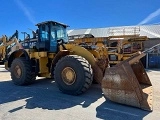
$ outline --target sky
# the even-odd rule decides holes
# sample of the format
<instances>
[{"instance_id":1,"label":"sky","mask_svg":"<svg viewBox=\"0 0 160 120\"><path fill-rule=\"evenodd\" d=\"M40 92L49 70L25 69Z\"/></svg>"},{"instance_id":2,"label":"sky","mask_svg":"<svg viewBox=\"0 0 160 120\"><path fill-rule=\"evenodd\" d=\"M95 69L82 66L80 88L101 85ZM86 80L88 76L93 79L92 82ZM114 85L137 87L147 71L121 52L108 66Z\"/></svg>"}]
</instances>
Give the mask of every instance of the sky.
<instances>
[{"instance_id":1,"label":"sky","mask_svg":"<svg viewBox=\"0 0 160 120\"><path fill-rule=\"evenodd\" d=\"M44 21L53 20L59 22L64 23L70 26L68 29L72 29L95 28L101 28L106 27L123 26L142 25L155 24L160 23L160 0L1 0L0 15L0 36L4 35L11 36L17 29L19 33L21 39L22 37L21 31L22 32L32 33L30 29L36 30L38 28L34 25Z\"/></svg>"}]
</instances>

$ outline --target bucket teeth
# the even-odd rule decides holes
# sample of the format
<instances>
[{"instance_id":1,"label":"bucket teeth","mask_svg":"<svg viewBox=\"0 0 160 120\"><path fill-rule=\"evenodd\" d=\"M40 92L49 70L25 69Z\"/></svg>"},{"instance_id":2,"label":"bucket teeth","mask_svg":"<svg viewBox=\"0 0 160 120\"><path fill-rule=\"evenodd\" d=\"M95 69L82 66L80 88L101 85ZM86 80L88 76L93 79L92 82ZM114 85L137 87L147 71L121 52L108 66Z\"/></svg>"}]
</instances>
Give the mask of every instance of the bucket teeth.
<instances>
[{"instance_id":1,"label":"bucket teeth","mask_svg":"<svg viewBox=\"0 0 160 120\"><path fill-rule=\"evenodd\" d=\"M123 61L122 63L118 64L115 66L110 68L106 68L104 78L103 76L102 83L102 90L104 94L105 97L114 102L115 102L136 107L140 108L145 110L152 111L152 85L146 72L142 64L139 60L143 55L138 55L134 57L133 57L128 60Z\"/></svg>"}]
</instances>

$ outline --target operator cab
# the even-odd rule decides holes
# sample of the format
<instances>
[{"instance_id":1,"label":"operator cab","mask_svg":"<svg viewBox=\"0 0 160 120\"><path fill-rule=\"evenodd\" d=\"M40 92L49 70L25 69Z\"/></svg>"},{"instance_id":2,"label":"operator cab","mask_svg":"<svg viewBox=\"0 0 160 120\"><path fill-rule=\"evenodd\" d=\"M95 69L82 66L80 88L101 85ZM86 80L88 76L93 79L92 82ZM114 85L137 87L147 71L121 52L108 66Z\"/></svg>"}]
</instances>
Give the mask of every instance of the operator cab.
<instances>
[{"instance_id":1,"label":"operator cab","mask_svg":"<svg viewBox=\"0 0 160 120\"><path fill-rule=\"evenodd\" d=\"M38 50L39 51L57 52L58 52L58 48L59 44L58 44L59 42L63 43L67 43L68 42L68 38L66 28L69 26L58 22L52 21L47 21L45 22L39 23L35 26L38 26L38 42L36 43L36 47Z\"/></svg>"}]
</instances>

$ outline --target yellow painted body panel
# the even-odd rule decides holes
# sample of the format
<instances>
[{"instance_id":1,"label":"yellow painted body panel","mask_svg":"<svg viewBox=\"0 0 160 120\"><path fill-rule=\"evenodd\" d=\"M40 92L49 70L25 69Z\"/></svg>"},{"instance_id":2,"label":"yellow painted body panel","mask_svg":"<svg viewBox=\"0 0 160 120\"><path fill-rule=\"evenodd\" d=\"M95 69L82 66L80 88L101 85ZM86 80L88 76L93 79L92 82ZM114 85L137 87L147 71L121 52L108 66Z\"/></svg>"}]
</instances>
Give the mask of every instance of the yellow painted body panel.
<instances>
[{"instance_id":1,"label":"yellow painted body panel","mask_svg":"<svg viewBox=\"0 0 160 120\"><path fill-rule=\"evenodd\" d=\"M47 52L30 52L30 58L34 58L39 59L39 58L48 57Z\"/></svg>"},{"instance_id":2,"label":"yellow painted body panel","mask_svg":"<svg viewBox=\"0 0 160 120\"><path fill-rule=\"evenodd\" d=\"M81 56L88 60L91 65L94 65L96 60L93 55L93 53L92 55L89 51L82 47L73 45L69 46L66 45L66 48L70 51L72 52L69 54L77 55Z\"/></svg>"},{"instance_id":3,"label":"yellow painted body panel","mask_svg":"<svg viewBox=\"0 0 160 120\"><path fill-rule=\"evenodd\" d=\"M55 55L55 53L41 52L29 52L30 58L34 58L38 60L39 60L39 71L38 76L40 77L44 77L51 78L51 74L47 65L49 61L47 60L50 59L54 59Z\"/></svg>"},{"instance_id":4,"label":"yellow painted body panel","mask_svg":"<svg viewBox=\"0 0 160 120\"><path fill-rule=\"evenodd\" d=\"M48 61L48 57L42 57L40 58L39 59L39 69L40 69L39 73L48 73L49 72L48 69L47 65Z\"/></svg>"}]
</instances>

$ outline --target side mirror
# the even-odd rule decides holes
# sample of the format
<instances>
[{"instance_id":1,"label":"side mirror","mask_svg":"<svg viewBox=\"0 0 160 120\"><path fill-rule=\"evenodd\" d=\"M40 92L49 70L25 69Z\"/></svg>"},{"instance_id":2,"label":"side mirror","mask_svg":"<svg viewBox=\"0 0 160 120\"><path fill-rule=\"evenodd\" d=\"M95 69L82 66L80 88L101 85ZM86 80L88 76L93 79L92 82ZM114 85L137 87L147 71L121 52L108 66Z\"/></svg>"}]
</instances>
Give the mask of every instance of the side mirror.
<instances>
[{"instance_id":1,"label":"side mirror","mask_svg":"<svg viewBox=\"0 0 160 120\"><path fill-rule=\"evenodd\" d=\"M64 43L64 40L62 39L58 39L57 41L58 45L60 45Z\"/></svg>"}]
</instances>

